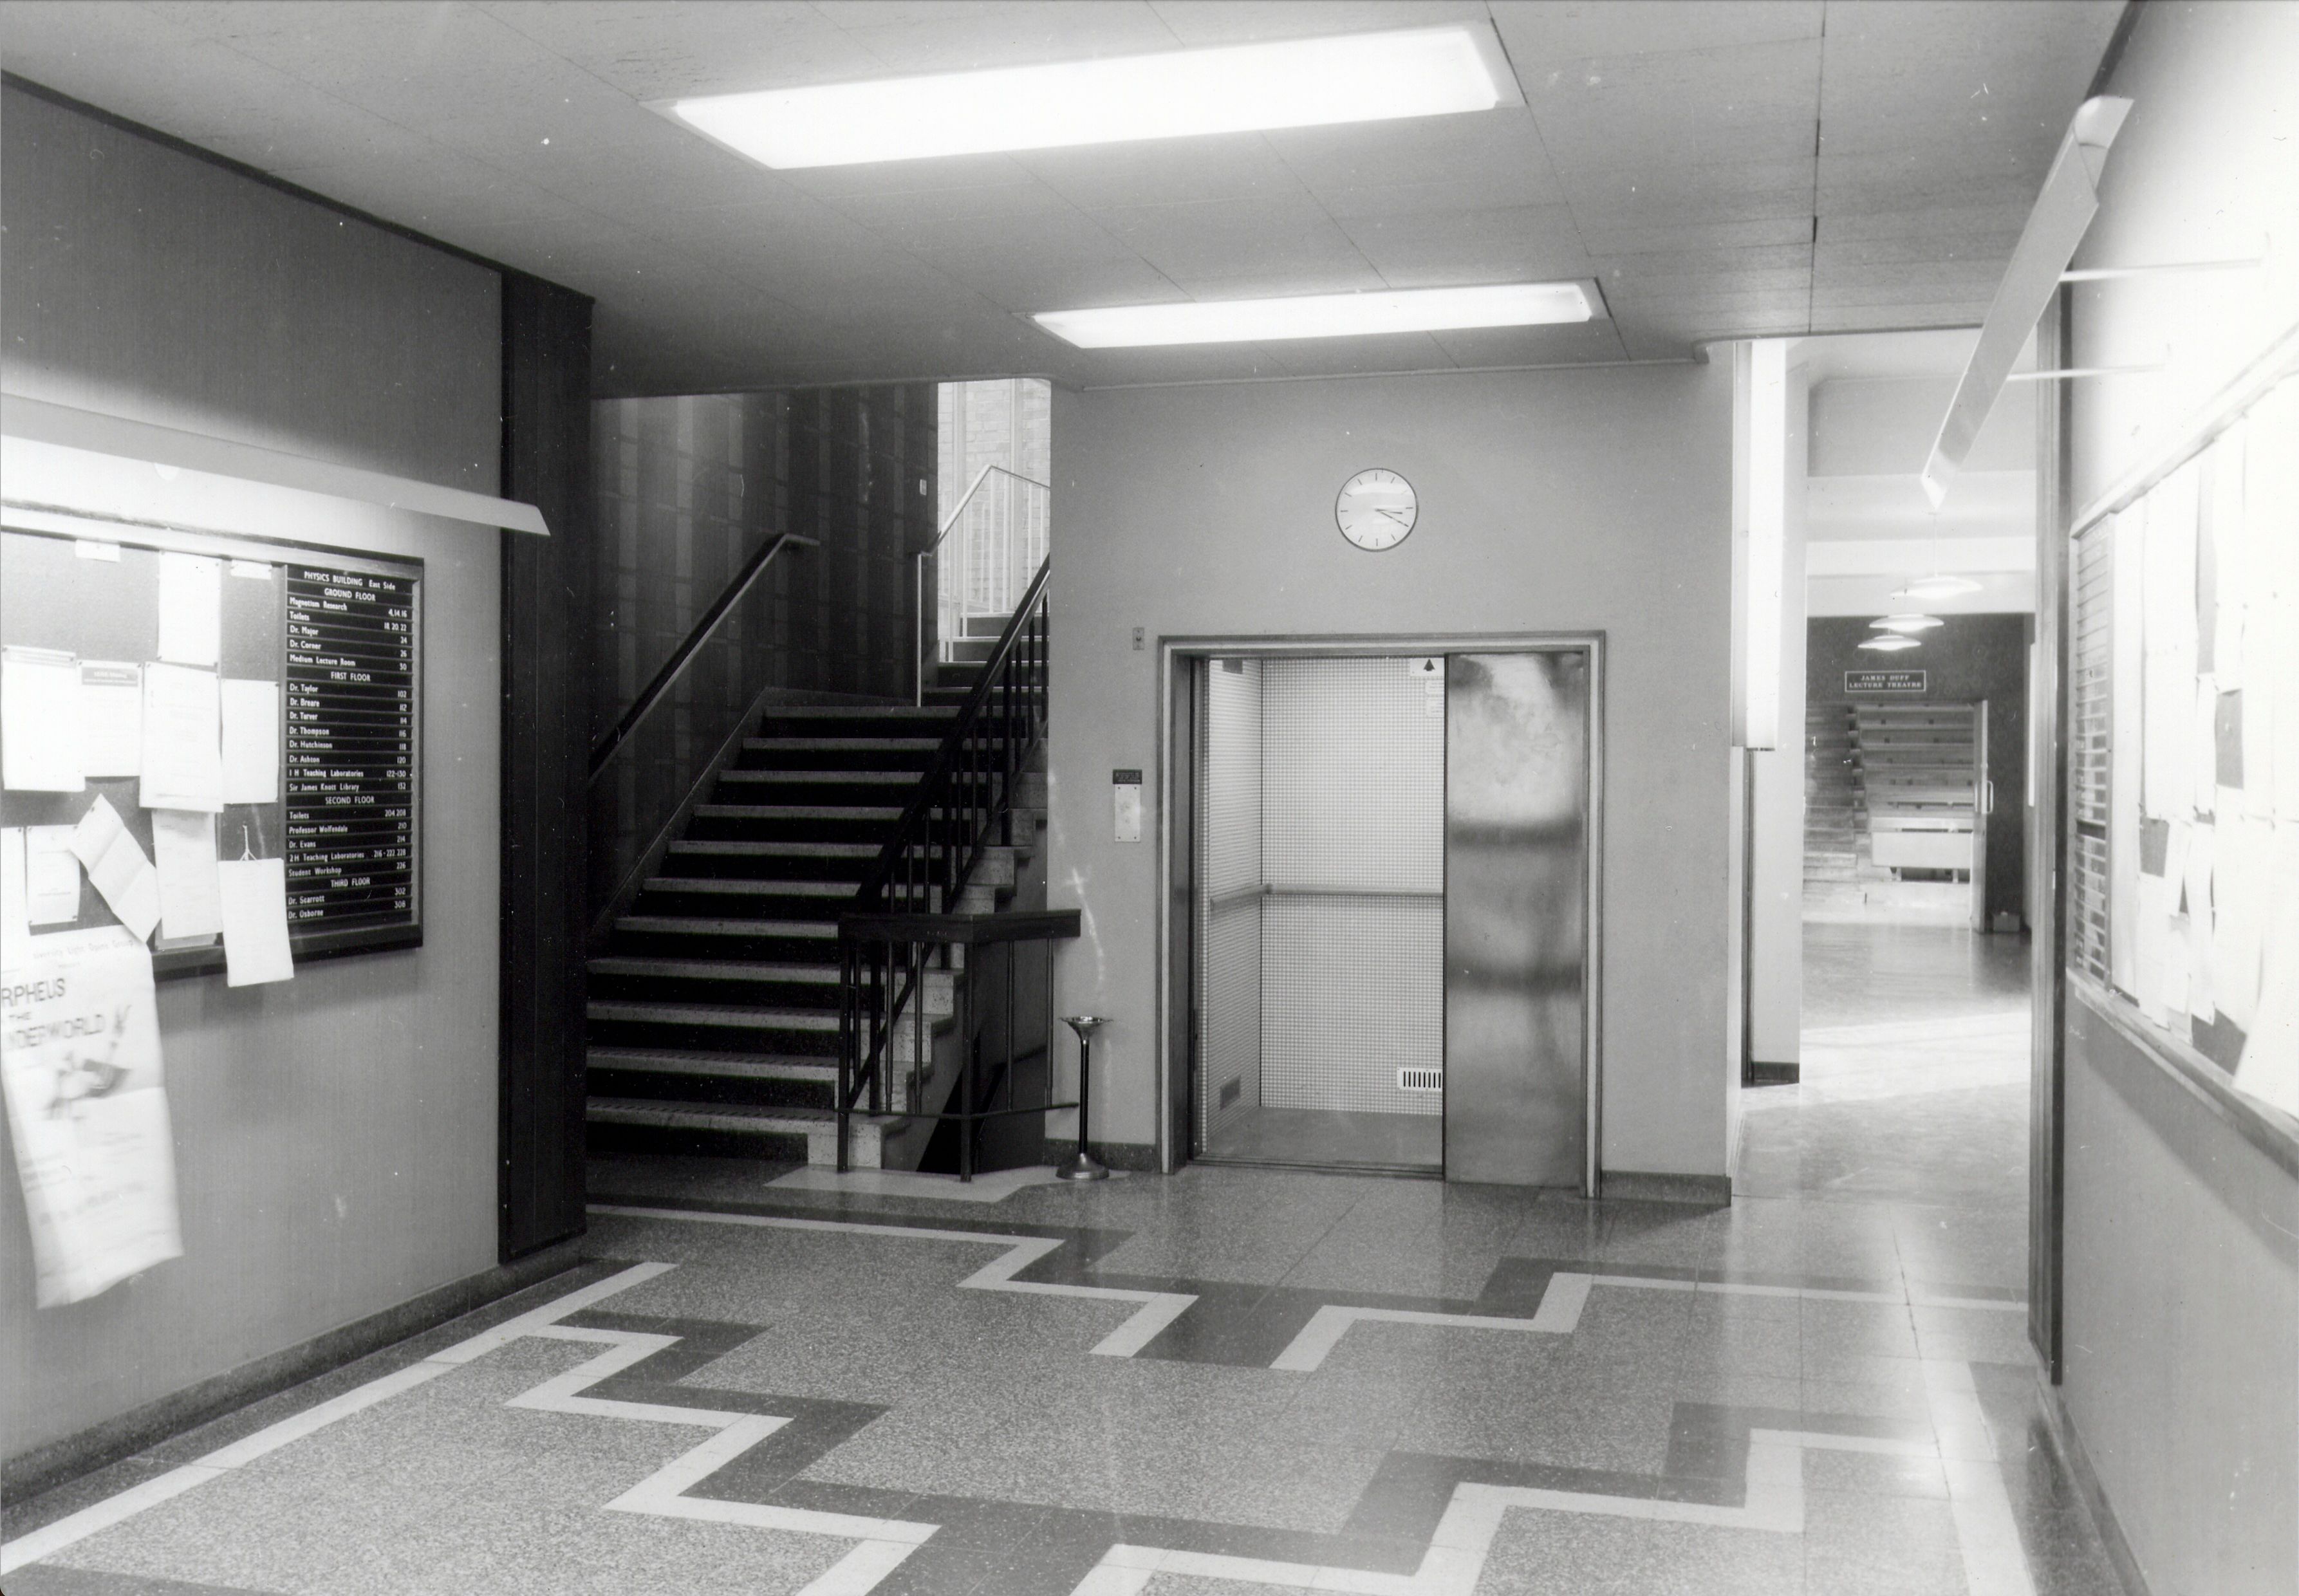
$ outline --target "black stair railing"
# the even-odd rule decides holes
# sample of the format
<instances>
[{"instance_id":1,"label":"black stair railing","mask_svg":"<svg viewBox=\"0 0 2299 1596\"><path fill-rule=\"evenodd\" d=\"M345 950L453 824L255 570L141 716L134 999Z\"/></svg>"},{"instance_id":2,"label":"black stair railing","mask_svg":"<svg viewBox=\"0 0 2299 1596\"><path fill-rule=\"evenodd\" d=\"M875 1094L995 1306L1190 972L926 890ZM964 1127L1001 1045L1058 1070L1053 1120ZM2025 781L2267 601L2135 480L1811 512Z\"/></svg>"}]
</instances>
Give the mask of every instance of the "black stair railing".
<instances>
[{"instance_id":1,"label":"black stair railing","mask_svg":"<svg viewBox=\"0 0 2299 1596\"><path fill-rule=\"evenodd\" d=\"M1003 913L848 915L841 922L844 1034L837 1114L837 1169L850 1168L851 1122L854 1111L934 1124L918 1164L970 1180L977 1170L1017 1168L1043 1161L1045 1113L1080 1107L1078 1097L1060 1095L1054 1061L1054 943L1079 936L1082 912L1073 909ZM967 951L964 972L946 968L953 946ZM849 1060L867 1060L867 1072L849 1073ZM944 1046L936 1043L943 1021L950 1029Z\"/></svg>"},{"instance_id":2,"label":"black stair railing","mask_svg":"<svg viewBox=\"0 0 2299 1596\"><path fill-rule=\"evenodd\" d=\"M896 1018L924 993L925 960L910 957L898 971L892 943L859 934L863 920L949 914L987 845L1012 845L1012 798L1046 727L1049 560L1040 566L858 894L854 914L842 922L842 1010L838 1100L842 1154L846 1116L868 1092L873 1113L886 1111L885 1057ZM947 968L947 951L934 956Z\"/></svg>"}]
</instances>

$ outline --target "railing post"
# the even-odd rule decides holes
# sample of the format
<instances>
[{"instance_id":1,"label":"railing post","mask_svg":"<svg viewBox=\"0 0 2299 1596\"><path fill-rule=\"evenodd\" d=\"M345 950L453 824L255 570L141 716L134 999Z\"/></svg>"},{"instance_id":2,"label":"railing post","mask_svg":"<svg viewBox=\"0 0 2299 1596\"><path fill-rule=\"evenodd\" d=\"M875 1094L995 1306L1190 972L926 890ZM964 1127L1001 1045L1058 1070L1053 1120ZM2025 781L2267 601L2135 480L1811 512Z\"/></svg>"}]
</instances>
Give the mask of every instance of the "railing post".
<instances>
[{"instance_id":1,"label":"railing post","mask_svg":"<svg viewBox=\"0 0 2299 1596\"><path fill-rule=\"evenodd\" d=\"M973 1176L975 1121L973 1118L973 1084L979 1050L974 1034L973 981L969 979L962 984L963 994L956 1006L962 1013L959 1033L959 1175L962 1183L970 1183ZM968 963L969 977L978 969L980 946L973 943Z\"/></svg>"},{"instance_id":2,"label":"railing post","mask_svg":"<svg viewBox=\"0 0 2299 1596\"><path fill-rule=\"evenodd\" d=\"M842 936L841 959L842 995L840 1053L834 1107L836 1114L835 1145L835 1168L840 1175L848 1172L850 1165L849 1147L851 1084L857 1037L855 1033L856 983L852 943Z\"/></svg>"}]
</instances>

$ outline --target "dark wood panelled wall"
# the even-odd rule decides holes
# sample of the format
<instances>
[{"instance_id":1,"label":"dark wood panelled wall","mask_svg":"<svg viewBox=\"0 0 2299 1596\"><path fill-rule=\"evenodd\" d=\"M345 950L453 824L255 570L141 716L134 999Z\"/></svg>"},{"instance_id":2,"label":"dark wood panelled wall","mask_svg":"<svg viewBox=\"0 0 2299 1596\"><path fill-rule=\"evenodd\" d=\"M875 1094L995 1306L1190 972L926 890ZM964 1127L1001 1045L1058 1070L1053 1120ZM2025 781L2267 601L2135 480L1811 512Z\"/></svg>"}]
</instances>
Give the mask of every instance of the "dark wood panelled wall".
<instances>
[{"instance_id":1,"label":"dark wood panelled wall","mask_svg":"<svg viewBox=\"0 0 2299 1596\"><path fill-rule=\"evenodd\" d=\"M503 277L502 496L537 505L552 532L548 538L502 533L500 1255L505 1262L583 1231L585 1221L584 936L593 511L590 395L591 299L547 282L507 271Z\"/></svg>"}]
</instances>

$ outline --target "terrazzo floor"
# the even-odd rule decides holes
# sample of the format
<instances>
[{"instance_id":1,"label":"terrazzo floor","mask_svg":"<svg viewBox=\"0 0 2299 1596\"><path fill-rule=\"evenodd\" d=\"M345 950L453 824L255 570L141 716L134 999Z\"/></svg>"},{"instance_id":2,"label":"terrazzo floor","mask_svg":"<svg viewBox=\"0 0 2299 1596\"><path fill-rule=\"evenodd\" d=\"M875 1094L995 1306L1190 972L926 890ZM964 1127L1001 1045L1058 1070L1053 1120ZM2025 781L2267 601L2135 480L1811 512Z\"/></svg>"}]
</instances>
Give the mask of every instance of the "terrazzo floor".
<instances>
[{"instance_id":1,"label":"terrazzo floor","mask_svg":"<svg viewBox=\"0 0 2299 1596\"><path fill-rule=\"evenodd\" d=\"M1202 1168L1083 1187L1024 1184L991 1201L768 1183L787 1171L718 1160L599 1160L587 1261L577 1270L8 1511L0 1578L10 1596L735 1592L817 1596L1239 1596L1279 1588L1415 1595L2106 1596L2119 1589L2041 1421L2024 1334L2024 1010L1996 968L1943 944L1928 1013L1827 988L1799 1085L1751 1091L1736 1199L1716 1209L1285 1170Z\"/></svg>"}]
</instances>

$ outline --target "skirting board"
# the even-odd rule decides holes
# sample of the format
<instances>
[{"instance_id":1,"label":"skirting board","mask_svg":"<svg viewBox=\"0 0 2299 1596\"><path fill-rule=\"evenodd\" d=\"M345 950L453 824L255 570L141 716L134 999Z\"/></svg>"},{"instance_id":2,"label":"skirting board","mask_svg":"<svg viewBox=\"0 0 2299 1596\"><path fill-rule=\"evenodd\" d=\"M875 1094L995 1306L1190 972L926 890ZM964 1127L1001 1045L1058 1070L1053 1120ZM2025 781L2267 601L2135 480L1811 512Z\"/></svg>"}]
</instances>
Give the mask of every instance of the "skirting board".
<instances>
[{"instance_id":1,"label":"skirting board","mask_svg":"<svg viewBox=\"0 0 2299 1596\"><path fill-rule=\"evenodd\" d=\"M2065 1408L2061 1389L2053 1384L2038 1358L2032 1367L2051 1436L2120 1582L2123 1596L2153 1596L2150 1589Z\"/></svg>"},{"instance_id":2,"label":"skirting board","mask_svg":"<svg viewBox=\"0 0 2299 1596\"><path fill-rule=\"evenodd\" d=\"M1750 1060L1747 1067L1749 1076L1748 1085L1754 1086L1798 1084L1800 1079L1800 1062L1772 1062Z\"/></svg>"},{"instance_id":3,"label":"skirting board","mask_svg":"<svg viewBox=\"0 0 2299 1596\"><path fill-rule=\"evenodd\" d=\"M1602 1199L1681 1203L1728 1208L1731 1201L1731 1179L1728 1175L1706 1176L1627 1172L1606 1170L1600 1173L1599 1194Z\"/></svg>"},{"instance_id":4,"label":"skirting board","mask_svg":"<svg viewBox=\"0 0 2299 1596\"><path fill-rule=\"evenodd\" d=\"M516 1260L442 1285L402 1303L209 1378L83 1431L34 1448L0 1464L0 1505L21 1502L87 1473L134 1455L188 1429L308 1380L577 1266L582 1259L583 1237L570 1237Z\"/></svg>"}]
</instances>

